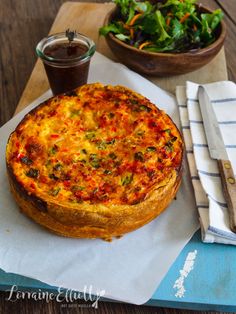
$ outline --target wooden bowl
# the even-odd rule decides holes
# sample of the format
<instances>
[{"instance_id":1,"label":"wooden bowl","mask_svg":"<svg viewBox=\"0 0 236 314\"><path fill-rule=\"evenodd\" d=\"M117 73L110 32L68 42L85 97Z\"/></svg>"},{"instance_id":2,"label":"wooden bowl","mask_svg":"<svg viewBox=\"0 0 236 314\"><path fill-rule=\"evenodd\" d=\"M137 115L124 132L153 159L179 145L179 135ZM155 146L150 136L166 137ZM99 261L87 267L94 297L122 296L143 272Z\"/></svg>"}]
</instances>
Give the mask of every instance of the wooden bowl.
<instances>
[{"instance_id":1,"label":"wooden bowl","mask_svg":"<svg viewBox=\"0 0 236 314\"><path fill-rule=\"evenodd\" d=\"M202 67L211 61L218 53L223 45L226 35L226 28L225 23L221 21L220 25L218 26L216 34L217 38L212 44L204 48L192 51L181 53L165 53L151 52L143 50L140 50L123 42L118 39L111 33L106 36L106 40L111 50L118 60L130 68L137 72L150 75L161 76L178 75L194 71ZM107 25L118 15L118 9L116 8L107 14L103 25ZM212 13L209 9L199 5L199 9L204 13Z\"/></svg>"}]
</instances>

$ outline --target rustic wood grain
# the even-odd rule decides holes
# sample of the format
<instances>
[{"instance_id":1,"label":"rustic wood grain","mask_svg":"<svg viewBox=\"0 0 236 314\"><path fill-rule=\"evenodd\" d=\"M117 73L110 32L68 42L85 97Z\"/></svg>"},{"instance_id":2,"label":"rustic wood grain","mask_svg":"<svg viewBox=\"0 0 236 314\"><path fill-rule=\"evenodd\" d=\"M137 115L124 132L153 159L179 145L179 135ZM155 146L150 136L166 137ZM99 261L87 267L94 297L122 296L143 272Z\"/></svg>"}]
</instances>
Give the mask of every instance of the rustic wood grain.
<instances>
[{"instance_id":1,"label":"rustic wood grain","mask_svg":"<svg viewBox=\"0 0 236 314\"><path fill-rule=\"evenodd\" d=\"M222 0L216 0L216 2L221 9L223 10L227 17L228 18L236 25L236 13L235 4L235 0L226 0L228 1Z\"/></svg>"},{"instance_id":2,"label":"rustic wood grain","mask_svg":"<svg viewBox=\"0 0 236 314\"><path fill-rule=\"evenodd\" d=\"M236 65L236 44L235 46L236 38L236 1L234 0L218 0L214 1L210 1L209 5L212 9L216 9L220 7L223 10L224 14L224 20L226 24L227 30L227 36L225 42L225 51L227 63L228 76L229 80L236 81L236 73L235 69Z\"/></svg>"},{"instance_id":3,"label":"rustic wood grain","mask_svg":"<svg viewBox=\"0 0 236 314\"><path fill-rule=\"evenodd\" d=\"M33 1L25 0L1 0L0 9L0 40L1 44L0 65L0 81L1 85L0 94L0 125L4 124L13 114L36 61L36 56L34 50L37 42L50 31L50 29L57 12L64 0L37 0ZM189 314L206 313L211 314L214 312L204 312L140 306L136 306L127 304L110 303L100 302L98 311L79 302L69 303L58 303L54 301L47 303L44 301L22 300L15 302L6 301L8 294L3 292L0 295L0 313L7 314L21 313L25 314L64 313L99 313L108 314L113 313L117 314L148 313L173 314ZM225 13L225 21L228 28L228 37L225 44L225 49L229 79L236 81L236 27L235 23L236 7L236 0L202 0L201 2L213 9L221 6ZM94 2L104 2L103 0L93 1ZM90 0L83 0L83 2L90 2ZM44 85L43 88L48 87Z\"/></svg>"}]
</instances>

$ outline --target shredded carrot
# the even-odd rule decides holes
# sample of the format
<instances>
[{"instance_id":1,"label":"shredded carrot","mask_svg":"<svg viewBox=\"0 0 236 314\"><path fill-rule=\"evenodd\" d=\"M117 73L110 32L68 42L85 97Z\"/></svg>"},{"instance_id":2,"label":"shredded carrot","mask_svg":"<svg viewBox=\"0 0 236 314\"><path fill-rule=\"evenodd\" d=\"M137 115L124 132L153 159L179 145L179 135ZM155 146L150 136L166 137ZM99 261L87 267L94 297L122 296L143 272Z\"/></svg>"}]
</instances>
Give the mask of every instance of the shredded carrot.
<instances>
[{"instance_id":1,"label":"shredded carrot","mask_svg":"<svg viewBox=\"0 0 236 314\"><path fill-rule=\"evenodd\" d=\"M144 47L145 47L151 44L151 42L147 41L143 43L138 47L141 51Z\"/></svg>"},{"instance_id":2,"label":"shredded carrot","mask_svg":"<svg viewBox=\"0 0 236 314\"><path fill-rule=\"evenodd\" d=\"M134 30L135 29L131 28L129 30L130 32L130 36L132 40L134 37Z\"/></svg>"},{"instance_id":3,"label":"shredded carrot","mask_svg":"<svg viewBox=\"0 0 236 314\"><path fill-rule=\"evenodd\" d=\"M196 31L197 31L197 27L196 24L193 24L193 30Z\"/></svg>"},{"instance_id":4,"label":"shredded carrot","mask_svg":"<svg viewBox=\"0 0 236 314\"><path fill-rule=\"evenodd\" d=\"M129 25L128 25L124 23L123 26L125 29L129 30L130 29Z\"/></svg>"},{"instance_id":5,"label":"shredded carrot","mask_svg":"<svg viewBox=\"0 0 236 314\"><path fill-rule=\"evenodd\" d=\"M190 13L188 12L180 19L180 23L183 23L190 15Z\"/></svg>"},{"instance_id":6,"label":"shredded carrot","mask_svg":"<svg viewBox=\"0 0 236 314\"><path fill-rule=\"evenodd\" d=\"M170 24L171 18L169 16L166 21L166 25L169 26Z\"/></svg>"},{"instance_id":7,"label":"shredded carrot","mask_svg":"<svg viewBox=\"0 0 236 314\"><path fill-rule=\"evenodd\" d=\"M135 15L134 16L131 20L129 24L131 26L135 23L138 18L143 14L141 13L139 13Z\"/></svg>"}]
</instances>

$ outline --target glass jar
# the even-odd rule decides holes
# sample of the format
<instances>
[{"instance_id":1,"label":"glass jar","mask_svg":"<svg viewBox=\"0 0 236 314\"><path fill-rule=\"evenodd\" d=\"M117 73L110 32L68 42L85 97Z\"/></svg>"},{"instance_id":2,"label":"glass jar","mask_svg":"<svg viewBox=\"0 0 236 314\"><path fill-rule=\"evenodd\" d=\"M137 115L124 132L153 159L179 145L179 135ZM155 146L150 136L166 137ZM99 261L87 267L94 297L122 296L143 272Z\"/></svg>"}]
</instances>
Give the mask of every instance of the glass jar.
<instances>
[{"instance_id":1,"label":"glass jar","mask_svg":"<svg viewBox=\"0 0 236 314\"><path fill-rule=\"evenodd\" d=\"M67 92L87 83L88 73L89 72L90 60L95 51L95 44L91 39L81 34L75 32L72 40L68 39L67 32L54 34L42 39L38 44L36 48L37 55L40 57L43 62L47 75L50 86L54 95L55 95Z\"/></svg>"}]
</instances>

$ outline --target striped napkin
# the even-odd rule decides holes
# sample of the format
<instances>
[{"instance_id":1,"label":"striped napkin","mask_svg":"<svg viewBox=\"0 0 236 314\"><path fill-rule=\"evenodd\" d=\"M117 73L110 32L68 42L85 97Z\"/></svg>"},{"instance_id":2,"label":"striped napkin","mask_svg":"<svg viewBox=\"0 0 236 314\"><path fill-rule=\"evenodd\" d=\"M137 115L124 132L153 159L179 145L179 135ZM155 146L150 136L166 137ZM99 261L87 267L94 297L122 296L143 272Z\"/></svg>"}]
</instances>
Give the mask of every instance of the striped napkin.
<instances>
[{"instance_id":1,"label":"striped napkin","mask_svg":"<svg viewBox=\"0 0 236 314\"><path fill-rule=\"evenodd\" d=\"M179 108L181 122L186 148L191 177L194 190L197 207L199 214L203 242L213 243L214 242L236 245L236 233L231 232L229 225L229 219L227 209L227 205L222 190L222 186L217 162L210 157L199 104L197 96L199 85L191 82L186 82L186 87L181 86L177 87L176 92L177 100ZM236 173L236 84L229 81L223 81L204 85L210 98L215 111L228 155L233 167L235 175Z\"/></svg>"}]
</instances>

